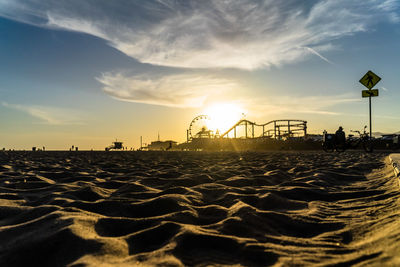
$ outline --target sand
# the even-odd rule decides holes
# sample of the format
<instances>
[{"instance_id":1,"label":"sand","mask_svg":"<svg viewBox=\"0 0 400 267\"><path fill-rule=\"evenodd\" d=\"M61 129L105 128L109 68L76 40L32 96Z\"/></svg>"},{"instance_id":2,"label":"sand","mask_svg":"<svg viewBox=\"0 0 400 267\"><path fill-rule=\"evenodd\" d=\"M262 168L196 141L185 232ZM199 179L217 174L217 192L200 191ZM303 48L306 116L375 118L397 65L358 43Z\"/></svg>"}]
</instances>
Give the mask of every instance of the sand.
<instances>
[{"instance_id":1,"label":"sand","mask_svg":"<svg viewBox=\"0 0 400 267\"><path fill-rule=\"evenodd\" d=\"M246 266L265 266L354 265L389 266L400 265L400 229L399 186L385 153L368 154L354 151L345 153L301 152L240 153L146 152L0 152L0 266L195 266L225 265Z\"/></svg>"}]
</instances>

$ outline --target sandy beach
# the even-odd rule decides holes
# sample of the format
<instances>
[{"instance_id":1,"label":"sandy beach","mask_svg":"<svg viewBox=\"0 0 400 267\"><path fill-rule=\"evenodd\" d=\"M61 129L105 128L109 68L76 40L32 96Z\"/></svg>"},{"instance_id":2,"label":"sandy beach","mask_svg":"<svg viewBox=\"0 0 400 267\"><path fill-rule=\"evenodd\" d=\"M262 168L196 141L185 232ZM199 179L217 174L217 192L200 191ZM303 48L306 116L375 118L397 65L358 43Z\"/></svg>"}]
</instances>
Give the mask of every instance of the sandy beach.
<instances>
[{"instance_id":1,"label":"sandy beach","mask_svg":"<svg viewBox=\"0 0 400 267\"><path fill-rule=\"evenodd\" d=\"M387 154L354 152L338 153L308 152L234 153L152 152L4 152L0 154L0 266L9 266L186 266L234 265L239 266L307 266L312 265L365 266L400 265L399 185L389 164Z\"/></svg>"}]
</instances>

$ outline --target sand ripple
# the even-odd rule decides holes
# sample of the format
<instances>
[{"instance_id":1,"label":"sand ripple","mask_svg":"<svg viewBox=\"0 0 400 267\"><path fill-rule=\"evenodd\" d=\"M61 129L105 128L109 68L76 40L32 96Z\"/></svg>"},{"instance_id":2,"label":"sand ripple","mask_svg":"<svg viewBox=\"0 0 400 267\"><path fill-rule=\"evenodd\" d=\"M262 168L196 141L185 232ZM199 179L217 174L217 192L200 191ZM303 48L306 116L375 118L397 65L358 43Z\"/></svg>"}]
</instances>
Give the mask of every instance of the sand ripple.
<instances>
[{"instance_id":1,"label":"sand ripple","mask_svg":"<svg viewBox=\"0 0 400 267\"><path fill-rule=\"evenodd\" d=\"M336 154L314 152L250 153L122 152L8 152L0 154L0 266L141 265L180 266L236 265L251 266L366 265L400 265L399 246L400 236L398 183L389 167L385 154L365 154L359 152Z\"/></svg>"}]
</instances>

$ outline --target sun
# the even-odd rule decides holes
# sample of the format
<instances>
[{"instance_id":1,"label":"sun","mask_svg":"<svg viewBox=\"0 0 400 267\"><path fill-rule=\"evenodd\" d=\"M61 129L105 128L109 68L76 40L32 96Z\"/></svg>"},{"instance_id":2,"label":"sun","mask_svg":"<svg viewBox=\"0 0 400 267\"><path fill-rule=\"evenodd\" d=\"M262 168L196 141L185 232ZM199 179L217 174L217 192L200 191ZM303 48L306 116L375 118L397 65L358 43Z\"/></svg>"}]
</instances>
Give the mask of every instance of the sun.
<instances>
[{"instance_id":1,"label":"sun","mask_svg":"<svg viewBox=\"0 0 400 267\"><path fill-rule=\"evenodd\" d=\"M209 129L214 131L216 134L217 130L221 135L223 133L231 127L237 122L244 117L245 110L238 105L234 103L216 103L204 109L204 114L208 116L210 119L207 125Z\"/></svg>"}]
</instances>

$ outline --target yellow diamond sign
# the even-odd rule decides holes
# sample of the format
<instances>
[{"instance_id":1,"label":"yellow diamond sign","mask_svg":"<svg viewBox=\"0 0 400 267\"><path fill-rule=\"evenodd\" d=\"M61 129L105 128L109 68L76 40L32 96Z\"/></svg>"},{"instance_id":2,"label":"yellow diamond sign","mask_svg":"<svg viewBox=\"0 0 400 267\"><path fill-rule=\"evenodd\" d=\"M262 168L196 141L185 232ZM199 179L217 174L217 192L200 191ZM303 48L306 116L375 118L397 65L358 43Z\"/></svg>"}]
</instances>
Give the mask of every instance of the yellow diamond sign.
<instances>
[{"instance_id":1,"label":"yellow diamond sign","mask_svg":"<svg viewBox=\"0 0 400 267\"><path fill-rule=\"evenodd\" d=\"M359 82L369 89L370 89L376 85L381 79L380 77L371 71L369 70L360 80Z\"/></svg>"}]
</instances>

